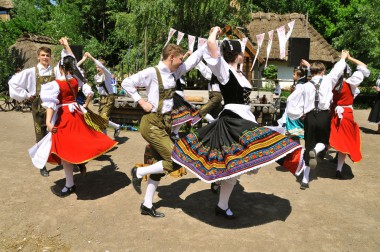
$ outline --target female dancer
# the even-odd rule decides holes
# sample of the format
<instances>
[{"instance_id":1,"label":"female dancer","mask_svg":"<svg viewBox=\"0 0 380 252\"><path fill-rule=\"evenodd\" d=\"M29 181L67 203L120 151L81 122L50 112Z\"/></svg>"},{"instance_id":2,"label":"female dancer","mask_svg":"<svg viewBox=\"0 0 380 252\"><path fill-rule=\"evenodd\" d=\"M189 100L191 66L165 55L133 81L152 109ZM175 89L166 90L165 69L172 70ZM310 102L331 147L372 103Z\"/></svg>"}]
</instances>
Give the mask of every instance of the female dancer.
<instances>
[{"instance_id":1,"label":"female dancer","mask_svg":"<svg viewBox=\"0 0 380 252\"><path fill-rule=\"evenodd\" d=\"M72 56L67 56L60 60L59 67L62 76L56 80L42 85L41 94L42 106L46 108L46 124L49 130L52 134L52 138L50 153L47 162L54 164L62 164L64 169L66 180L64 188L60 190L53 186L51 188L52 192L59 197L65 197L75 192L75 186L73 176L73 164L82 164L101 155L109 150L117 144L107 136L90 128L86 123L83 116L84 109L76 103L76 98L78 91L78 80L72 76L74 70L75 60Z\"/></svg>"},{"instance_id":2,"label":"female dancer","mask_svg":"<svg viewBox=\"0 0 380 252\"><path fill-rule=\"evenodd\" d=\"M268 128L259 126L250 110L250 96L251 86L249 82L238 69L238 64L243 64L243 54L240 41L223 41L221 47L222 57L218 56L217 37L221 31L219 27L213 27L207 42L208 50L204 53L204 57L213 74L218 78L222 95L224 100L224 109L217 120L183 138L175 144L172 154L173 161L187 168L206 183L221 181L221 185L218 204L215 208L215 214L232 220L235 216L229 207L228 202L234 186L239 175L256 170L261 167L280 160L283 166L294 172L302 167L302 147L294 141Z\"/></svg>"}]
</instances>

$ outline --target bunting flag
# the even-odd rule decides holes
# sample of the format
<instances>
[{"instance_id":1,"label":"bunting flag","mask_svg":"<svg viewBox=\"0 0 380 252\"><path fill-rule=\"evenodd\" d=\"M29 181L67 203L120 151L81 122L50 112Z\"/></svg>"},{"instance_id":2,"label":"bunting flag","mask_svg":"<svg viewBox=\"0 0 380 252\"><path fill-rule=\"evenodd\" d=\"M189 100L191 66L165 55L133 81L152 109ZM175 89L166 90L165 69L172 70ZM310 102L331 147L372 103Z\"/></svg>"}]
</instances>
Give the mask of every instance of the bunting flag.
<instances>
[{"instance_id":1,"label":"bunting flag","mask_svg":"<svg viewBox=\"0 0 380 252\"><path fill-rule=\"evenodd\" d=\"M167 42L165 43L164 47L168 44L170 40L173 36L174 34L177 30L176 30L172 28L170 28L170 29Z\"/></svg>"},{"instance_id":2,"label":"bunting flag","mask_svg":"<svg viewBox=\"0 0 380 252\"><path fill-rule=\"evenodd\" d=\"M266 60L265 67L266 69L267 65L271 49L272 46L273 36L274 31L272 30L268 32L268 36L269 38L267 46L267 51Z\"/></svg>"},{"instance_id":3,"label":"bunting flag","mask_svg":"<svg viewBox=\"0 0 380 252\"><path fill-rule=\"evenodd\" d=\"M251 71L253 70L254 66L260 51L260 49L262 45L265 35L265 33L260 34L256 35L257 41L257 50L254 60L252 64L252 66L250 70Z\"/></svg>"},{"instance_id":4,"label":"bunting flag","mask_svg":"<svg viewBox=\"0 0 380 252\"><path fill-rule=\"evenodd\" d=\"M190 51L193 52L195 43L195 36L189 35L188 36L188 46Z\"/></svg>"},{"instance_id":5,"label":"bunting flag","mask_svg":"<svg viewBox=\"0 0 380 252\"><path fill-rule=\"evenodd\" d=\"M294 27L295 20L292 21L288 23L289 30L286 35L286 37L287 41L290 37Z\"/></svg>"},{"instance_id":6,"label":"bunting flag","mask_svg":"<svg viewBox=\"0 0 380 252\"><path fill-rule=\"evenodd\" d=\"M245 50L245 49L248 39L249 38L245 37L244 38L243 37L241 41L242 51L244 54ZM243 69L243 64L240 64L240 70L242 73Z\"/></svg>"},{"instance_id":7,"label":"bunting flag","mask_svg":"<svg viewBox=\"0 0 380 252\"><path fill-rule=\"evenodd\" d=\"M185 34L182 32L178 31L177 44L178 45L179 45Z\"/></svg>"},{"instance_id":8,"label":"bunting flag","mask_svg":"<svg viewBox=\"0 0 380 252\"><path fill-rule=\"evenodd\" d=\"M198 49L204 45L207 41L207 39L199 37L198 40L198 46L197 47Z\"/></svg>"},{"instance_id":9,"label":"bunting flag","mask_svg":"<svg viewBox=\"0 0 380 252\"><path fill-rule=\"evenodd\" d=\"M277 31L279 42L280 55L280 59L284 59L286 55L286 40L287 42L285 31L285 26L282 26L276 29Z\"/></svg>"}]
</instances>

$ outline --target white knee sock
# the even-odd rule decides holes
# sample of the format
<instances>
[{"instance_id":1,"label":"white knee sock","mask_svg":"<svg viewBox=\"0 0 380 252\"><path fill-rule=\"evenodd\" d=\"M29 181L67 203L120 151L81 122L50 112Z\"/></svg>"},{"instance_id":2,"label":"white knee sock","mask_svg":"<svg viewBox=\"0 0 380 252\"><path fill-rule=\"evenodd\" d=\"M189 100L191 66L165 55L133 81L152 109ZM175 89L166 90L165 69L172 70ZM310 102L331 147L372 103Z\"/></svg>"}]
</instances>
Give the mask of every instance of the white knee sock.
<instances>
[{"instance_id":1,"label":"white knee sock","mask_svg":"<svg viewBox=\"0 0 380 252\"><path fill-rule=\"evenodd\" d=\"M325 145L322 143L317 143L314 149L315 149L316 153L317 154L325 149Z\"/></svg>"},{"instance_id":2,"label":"white knee sock","mask_svg":"<svg viewBox=\"0 0 380 252\"><path fill-rule=\"evenodd\" d=\"M302 182L305 183L309 183L309 182L310 167L309 166L305 166L304 170L303 171L303 177Z\"/></svg>"},{"instance_id":3,"label":"white knee sock","mask_svg":"<svg viewBox=\"0 0 380 252\"><path fill-rule=\"evenodd\" d=\"M229 199L235 184L225 180L224 179L221 183L219 198L218 207L219 207L224 210L228 209L229 207L228 205ZM236 183L236 180L235 181Z\"/></svg>"},{"instance_id":4,"label":"white knee sock","mask_svg":"<svg viewBox=\"0 0 380 252\"><path fill-rule=\"evenodd\" d=\"M69 163L65 161L62 161L63 169L64 167L65 177L66 179L65 186L69 188L73 186L74 185L73 172L73 164ZM67 191L67 188L64 187L62 191L64 192Z\"/></svg>"},{"instance_id":5,"label":"white knee sock","mask_svg":"<svg viewBox=\"0 0 380 252\"><path fill-rule=\"evenodd\" d=\"M210 114L206 114L204 117L204 120L205 118L208 122L209 123L213 122L215 120Z\"/></svg>"},{"instance_id":6,"label":"white knee sock","mask_svg":"<svg viewBox=\"0 0 380 252\"><path fill-rule=\"evenodd\" d=\"M137 170L136 174L138 178L142 178L144 176L150 174L155 174L164 173L163 165L162 161L160 161L146 167L141 167L137 168Z\"/></svg>"},{"instance_id":7,"label":"white knee sock","mask_svg":"<svg viewBox=\"0 0 380 252\"><path fill-rule=\"evenodd\" d=\"M346 156L346 154L339 152L338 153L337 167L337 171L338 171L342 172L342 168L344 164Z\"/></svg>"},{"instance_id":8,"label":"white knee sock","mask_svg":"<svg viewBox=\"0 0 380 252\"><path fill-rule=\"evenodd\" d=\"M108 126L112 127L112 128L116 129L120 128L120 125L115 123L111 121L109 121Z\"/></svg>"},{"instance_id":9,"label":"white knee sock","mask_svg":"<svg viewBox=\"0 0 380 252\"><path fill-rule=\"evenodd\" d=\"M172 132L177 135L182 125L183 124L180 125L172 126Z\"/></svg>"},{"instance_id":10,"label":"white knee sock","mask_svg":"<svg viewBox=\"0 0 380 252\"><path fill-rule=\"evenodd\" d=\"M147 187L144 199L143 205L148 208L151 208L153 205L153 198L157 188L159 184L159 181L155 181L149 178L147 183Z\"/></svg>"}]
</instances>

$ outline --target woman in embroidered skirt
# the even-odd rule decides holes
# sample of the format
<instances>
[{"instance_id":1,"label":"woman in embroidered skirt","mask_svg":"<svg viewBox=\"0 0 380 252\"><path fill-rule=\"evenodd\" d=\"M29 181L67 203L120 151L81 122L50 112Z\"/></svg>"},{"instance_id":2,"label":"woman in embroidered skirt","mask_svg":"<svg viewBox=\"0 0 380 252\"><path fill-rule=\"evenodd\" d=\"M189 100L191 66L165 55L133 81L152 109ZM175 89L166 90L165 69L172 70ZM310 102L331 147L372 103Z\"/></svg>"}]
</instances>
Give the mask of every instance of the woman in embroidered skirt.
<instances>
[{"instance_id":1,"label":"woman in embroidered skirt","mask_svg":"<svg viewBox=\"0 0 380 252\"><path fill-rule=\"evenodd\" d=\"M86 123L83 114L86 110L76 102L76 98L78 91L78 80L72 76L74 69L75 59L71 56L67 56L60 61L59 67L62 77L54 81L43 85L41 92L42 106L46 108L47 114L46 123L49 130L52 134L51 148L47 162L54 164L62 164L64 169L66 180L65 186L61 191L54 187L51 187L53 193L61 197L65 197L75 192L76 188L74 184L73 173L73 164L82 164L101 155L114 147L117 143L105 135L90 128Z\"/></svg>"},{"instance_id":2,"label":"woman in embroidered skirt","mask_svg":"<svg viewBox=\"0 0 380 252\"><path fill-rule=\"evenodd\" d=\"M243 63L243 54L240 42L225 40L221 46L222 57L218 56L217 37L220 31L220 27L213 27L207 42L208 49L203 57L214 74L218 78L224 101L224 109L217 120L183 138L175 144L172 155L173 161L185 167L206 183L221 181L221 185L218 204L215 208L215 214L220 215L228 219L232 219L236 217L229 208L228 201L239 175L257 170L259 168L277 161L294 173L302 167L302 147L294 141L268 128L259 126L250 110L250 100L249 96L251 89L250 82L238 70L237 65Z\"/></svg>"}]
</instances>

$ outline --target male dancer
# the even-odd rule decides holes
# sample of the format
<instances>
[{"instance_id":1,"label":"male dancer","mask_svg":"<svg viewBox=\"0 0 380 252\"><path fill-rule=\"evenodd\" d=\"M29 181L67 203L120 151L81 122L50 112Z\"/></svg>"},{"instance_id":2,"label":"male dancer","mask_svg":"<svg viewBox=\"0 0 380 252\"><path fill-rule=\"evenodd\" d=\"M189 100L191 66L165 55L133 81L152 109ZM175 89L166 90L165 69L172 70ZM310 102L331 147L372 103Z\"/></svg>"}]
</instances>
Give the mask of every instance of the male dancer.
<instances>
[{"instance_id":1,"label":"male dancer","mask_svg":"<svg viewBox=\"0 0 380 252\"><path fill-rule=\"evenodd\" d=\"M205 46L196 51L183 63L183 53L180 46L173 44L169 44L162 50L162 59L157 66L145 69L123 80L122 86L126 91L143 109L147 113L141 118L140 130L143 137L151 146L154 151L153 156L157 162L149 166L139 168L133 167L131 171L134 189L141 195L141 182L144 175L150 174L147 184L146 192L143 203L141 204L140 209L142 215L149 215L153 217L164 217L165 215L155 210L152 202L154 194L159 184L161 178L165 172L170 172L180 169L179 165L173 163L171 159L172 150L174 145L170 138L171 128L171 112L173 105L173 101L172 97L176 86L176 80L196 66L202 57ZM137 87L145 87L148 95L147 101L141 98L137 91Z\"/></svg>"},{"instance_id":2,"label":"male dancer","mask_svg":"<svg viewBox=\"0 0 380 252\"><path fill-rule=\"evenodd\" d=\"M109 121L109 126L115 129L114 134L114 138L118 137L120 132L120 125L109 120L110 115L114 107L115 99L115 95L112 83L113 83L112 75L110 71L105 67L105 62L102 60L96 60L89 52L85 52L85 56L93 60L96 65L97 73L94 77L95 83L99 93L100 97L99 107L98 111L101 116Z\"/></svg>"},{"instance_id":3,"label":"male dancer","mask_svg":"<svg viewBox=\"0 0 380 252\"><path fill-rule=\"evenodd\" d=\"M20 102L29 99L32 103L32 113L33 117L36 140L38 142L48 133L46 125L46 111L41 105L40 95L41 85L54 80L61 75L60 74L57 66L54 69L51 65L51 49L47 47L40 47L37 51L38 62L37 66L26 69L14 75L8 82L10 97ZM40 170L40 174L45 177L50 176L45 166ZM68 46L66 38L62 38L60 41L64 48Z\"/></svg>"},{"instance_id":4,"label":"male dancer","mask_svg":"<svg viewBox=\"0 0 380 252\"><path fill-rule=\"evenodd\" d=\"M341 60L336 63L334 67L328 75L324 75L325 71L325 67L323 63L319 62L315 62L310 65L307 61L302 60L301 64L310 68L310 72L312 79L298 88L291 94L297 97L302 97L302 100L296 103L298 107L291 108L293 103L288 103L289 108L287 114L290 119L295 120L304 116L304 126L305 148L304 159L305 163L304 172L304 176L301 187L308 188L309 186L309 176L310 169L314 169L317 165L317 154L327 148L329 143L330 129L330 125L331 123L329 110L332 99L332 88L337 82L346 65L345 60L349 53L343 49L341 56Z\"/></svg>"}]
</instances>

